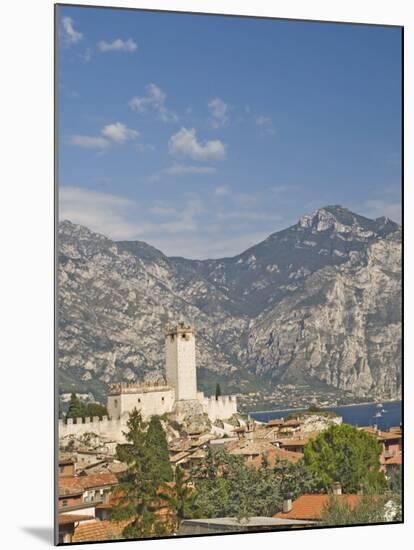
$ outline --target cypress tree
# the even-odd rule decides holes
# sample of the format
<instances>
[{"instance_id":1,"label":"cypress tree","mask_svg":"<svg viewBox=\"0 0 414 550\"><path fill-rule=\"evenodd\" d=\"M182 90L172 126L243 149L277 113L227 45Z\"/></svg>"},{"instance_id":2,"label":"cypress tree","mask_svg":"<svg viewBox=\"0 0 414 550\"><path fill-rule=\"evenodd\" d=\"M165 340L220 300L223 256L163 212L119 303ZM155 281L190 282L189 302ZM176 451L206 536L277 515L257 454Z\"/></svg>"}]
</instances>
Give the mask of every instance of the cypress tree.
<instances>
[{"instance_id":1,"label":"cypress tree","mask_svg":"<svg viewBox=\"0 0 414 550\"><path fill-rule=\"evenodd\" d=\"M148 449L151 455L156 477L161 482L171 481L173 478L172 468L169 459L169 455L167 439L159 417L157 416L152 416L148 426L146 438Z\"/></svg>"},{"instance_id":2,"label":"cypress tree","mask_svg":"<svg viewBox=\"0 0 414 550\"><path fill-rule=\"evenodd\" d=\"M127 429L124 433L127 443L118 445L116 450L117 458L128 465L128 469L119 476L120 483L119 502L116 507L112 510L111 519L120 520L131 518L132 520L123 531L123 535L127 538L139 538L151 536L160 529L154 512L159 502L158 490L160 482L156 477L156 470L154 466L152 452L147 442L147 426L138 411L134 409L130 414L127 424Z\"/></svg>"},{"instance_id":3,"label":"cypress tree","mask_svg":"<svg viewBox=\"0 0 414 550\"><path fill-rule=\"evenodd\" d=\"M84 412L84 406L74 392L73 394L72 392L70 399L68 411L66 417L69 418L75 418L82 417Z\"/></svg>"},{"instance_id":4,"label":"cypress tree","mask_svg":"<svg viewBox=\"0 0 414 550\"><path fill-rule=\"evenodd\" d=\"M221 390L220 384L218 382L216 385L215 396L216 400L222 395Z\"/></svg>"}]
</instances>

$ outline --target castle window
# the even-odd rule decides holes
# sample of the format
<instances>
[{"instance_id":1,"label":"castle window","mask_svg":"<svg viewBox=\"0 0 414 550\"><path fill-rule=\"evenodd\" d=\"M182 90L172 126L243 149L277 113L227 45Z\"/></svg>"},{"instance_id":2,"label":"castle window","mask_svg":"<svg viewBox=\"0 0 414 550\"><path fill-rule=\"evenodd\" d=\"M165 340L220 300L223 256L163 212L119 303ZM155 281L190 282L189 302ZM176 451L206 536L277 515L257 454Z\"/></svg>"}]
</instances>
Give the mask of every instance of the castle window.
<instances>
[{"instance_id":1,"label":"castle window","mask_svg":"<svg viewBox=\"0 0 414 550\"><path fill-rule=\"evenodd\" d=\"M139 397L138 399L138 403L141 403L141 399Z\"/></svg>"},{"instance_id":2,"label":"castle window","mask_svg":"<svg viewBox=\"0 0 414 550\"><path fill-rule=\"evenodd\" d=\"M114 401L114 406L117 407L118 405L118 401L116 398Z\"/></svg>"},{"instance_id":3,"label":"castle window","mask_svg":"<svg viewBox=\"0 0 414 550\"><path fill-rule=\"evenodd\" d=\"M162 397L162 402L164 402L164 397Z\"/></svg>"}]
</instances>

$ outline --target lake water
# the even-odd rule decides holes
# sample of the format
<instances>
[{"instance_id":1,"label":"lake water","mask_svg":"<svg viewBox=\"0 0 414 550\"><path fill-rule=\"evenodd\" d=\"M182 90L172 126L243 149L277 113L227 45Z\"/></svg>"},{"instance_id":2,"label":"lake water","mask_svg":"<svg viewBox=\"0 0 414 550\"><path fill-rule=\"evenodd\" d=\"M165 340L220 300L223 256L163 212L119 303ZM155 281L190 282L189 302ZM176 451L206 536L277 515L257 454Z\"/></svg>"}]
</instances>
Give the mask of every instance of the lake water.
<instances>
[{"instance_id":1,"label":"lake water","mask_svg":"<svg viewBox=\"0 0 414 550\"><path fill-rule=\"evenodd\" d=\"M386 430L392 426L398 426L402 420L402 414L401 401L394 401L392 402L384 402L382 407L378 407L376 403L368 404L354 405L331 408L326 408L325 410L334 412L343 418L343 422L357 426L370 426L376 424L380 430ZM282 411L254 412L250 413L251 417L259 421L266 422L273 419L277 419L285 417L292 413L298 412L298 409L294 410ZM375 416L379 411L383 411L380 416Z\"/></svg>"}]
</instances>

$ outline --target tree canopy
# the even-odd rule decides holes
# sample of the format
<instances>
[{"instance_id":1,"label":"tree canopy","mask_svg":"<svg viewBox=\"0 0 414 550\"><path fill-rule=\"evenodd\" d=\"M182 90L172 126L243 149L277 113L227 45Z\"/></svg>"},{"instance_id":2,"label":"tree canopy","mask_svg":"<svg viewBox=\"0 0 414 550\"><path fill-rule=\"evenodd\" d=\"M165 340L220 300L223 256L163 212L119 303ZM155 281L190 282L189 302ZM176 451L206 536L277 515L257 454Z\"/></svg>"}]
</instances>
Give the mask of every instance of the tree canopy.
<instances>
[{"instance_id":1,"label":"tree canopy","mask_svg":"<svg viewBox=\"0 0 414 550\"><path fill-rule=\"evenodd\" d=\"M195 517L214 517L229 516L241 518L258 515L271 516L281 508L282 500L278 481L275 477L272 469L264 465L258 469L246 465L243 458L229 454L222 450L213 450L209 449L206 458L199 467L195 484L196 491L195 502Z\"/></svg>"},{"instance_id":2,"label":"tree canopy","mask_svg":"<svg viewBox=\"0 0 414 550\"><path fill-rule=\"evenodd\" d=\"M392 497L385 495L361 495L359 502L355 507L351 507L346 501L340 501L332 496L327 506L322 510L321 519L321 524L328 526L353 525L360 525L374 523L382 523L386 521L400 521L400 509L397 503L393 501Z\"/></svg>"},{"instance_id":3,"label":"tree canopy","mask_svg":"<svg viewBox=\"0 0 414 550\"><path fill-rule=\"evenodd\" d=\"M293 500L304 494L317 493L320 489L321 482L317 474L308 468L306 466L303 460L295 463L285 460L283 460L276 463L274 470L275 477L279 481L281 494L284 496L289 494Z\"/></svg>"},{"instance_id":4,"label":"tree canopy","mask_svg":"<svg viewBox=\"0 0 414 550\"><path fill-rule=\"evenodd\" d=\"M152 416L147 429L146 438L147 445L151 449L152 459L154 464L154 468L158 470L158 481L163 482L171 481L173 478L172 468L169 459L169 455L167 439L159 417L157 416Z\"/></svg>"},{"instance_id":5,"label":"tree canopy","mask_svg":"<svg viewBox=\"0 0 414 550\"><path fill-rule=\"evenodd\" d=\"M105 406L101 404L96 402L90 403L84 403L79 399L75 393L72 393L70 398L68 411L65 418L76 418L83 417L81 418L98 416L100 417L109 415Z\"/></svg>"},{"instance_id":6,"label":"tree canopy","mask_svg":"<svg viewBox=\"0 0 414 550\"><path fill-rule=\"evenodd\" d=\"M334 482L340 482L345 493L355 493L360 490L382 492L386 487L386 478L380 470L380 462L381 446L375 437L368 433L346 424L330 427L305 445L304 452L304 462L306 466L320 481L320 487L329 492Z\"/></svg>"}]
</instances>

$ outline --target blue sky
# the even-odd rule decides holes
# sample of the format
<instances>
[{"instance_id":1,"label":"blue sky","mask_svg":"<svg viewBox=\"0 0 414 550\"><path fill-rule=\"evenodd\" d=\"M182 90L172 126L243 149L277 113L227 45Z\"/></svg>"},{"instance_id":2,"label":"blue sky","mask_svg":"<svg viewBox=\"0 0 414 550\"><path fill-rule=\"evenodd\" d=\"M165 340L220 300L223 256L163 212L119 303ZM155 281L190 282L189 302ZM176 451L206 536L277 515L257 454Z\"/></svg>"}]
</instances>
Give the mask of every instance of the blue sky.
<instances>
[{"instance_id":1,"label":"blue sky","mask_svg":"<svg viewBox=\"0 0 414 550\"><path fill-rule=\"evenodd\" d=\"M276 231L294 224L301 216L327 204L340 204L368 217L388 216L400 222L401 148L401 72L400 29L393 28L131 11L61 6L59 10L59 218L81 223L114 239L143 240L169 254L197 258L232 256Z\"/></svg>"}]
</instances>

